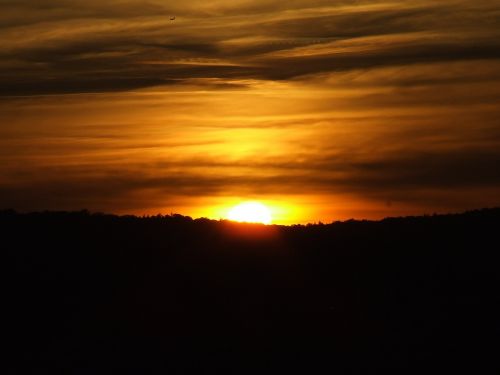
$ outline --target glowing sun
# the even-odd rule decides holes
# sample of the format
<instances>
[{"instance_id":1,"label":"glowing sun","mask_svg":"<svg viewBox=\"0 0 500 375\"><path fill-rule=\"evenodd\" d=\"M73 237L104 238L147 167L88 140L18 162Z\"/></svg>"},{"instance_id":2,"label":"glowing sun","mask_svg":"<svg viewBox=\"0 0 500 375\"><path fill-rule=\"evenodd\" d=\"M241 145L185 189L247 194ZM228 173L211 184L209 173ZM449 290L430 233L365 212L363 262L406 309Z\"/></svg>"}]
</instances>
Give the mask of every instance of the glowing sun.
<instances>
[{"instance_id":1,"label":"glowing sun","mask_svg":"<svg viewBox=\"0 0 500 375\"><path fill-rule=\"evenodd\" d=\"M232 221L254 223L270 224L272 220L271 212L268 207L258 202L244 202L232 208L228 213L227 218Z\"/></svg>"}]
</instances>

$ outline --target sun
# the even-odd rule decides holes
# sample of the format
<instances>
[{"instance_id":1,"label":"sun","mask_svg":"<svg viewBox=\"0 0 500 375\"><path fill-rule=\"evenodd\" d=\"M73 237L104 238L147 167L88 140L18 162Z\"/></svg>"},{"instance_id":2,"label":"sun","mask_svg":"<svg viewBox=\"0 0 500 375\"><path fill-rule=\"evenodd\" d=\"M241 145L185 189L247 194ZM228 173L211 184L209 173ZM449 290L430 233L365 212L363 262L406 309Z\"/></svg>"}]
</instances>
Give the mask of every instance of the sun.
<instances>
[{"instance_id":1,"label":"sun","mask_svg":"<svg viewBox=\"0 0 500 375\"><path fill-rule=\"evenodd\" d=\"M271 224L272 220L272 216L270 211L268 207L263 204L259 202L244 202L234 207L228 212L227 217L230 220L240 222Z\"/></svg>"}]
</instances>

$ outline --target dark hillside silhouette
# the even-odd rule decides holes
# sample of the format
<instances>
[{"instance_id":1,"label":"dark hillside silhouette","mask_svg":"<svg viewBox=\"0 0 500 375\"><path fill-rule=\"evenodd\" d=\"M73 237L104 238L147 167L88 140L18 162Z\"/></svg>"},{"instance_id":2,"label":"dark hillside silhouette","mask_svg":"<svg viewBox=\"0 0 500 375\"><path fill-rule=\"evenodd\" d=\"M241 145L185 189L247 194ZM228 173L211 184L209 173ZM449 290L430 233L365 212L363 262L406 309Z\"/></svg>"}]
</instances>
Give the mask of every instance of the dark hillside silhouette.
<instances>
[{"instance_id":1,"label":"dark hillside silhouette","mask_svg":"<svg viewBox=\"0 0 500 375\"><path fill-rule=\"evenodd\" d=\"M119 216L81 212L50 212L22 214L11 211L0 211L0 230L7 289L3 299L9 357L5 373L131 374L184 373L285 374L295 372L306 374L440 373L445 374L460 369L482 374L497 373L500 326L499 259L500 209L487 209L460 214L386 219L381 221L351 221L322 225L292 226L267 226L188 218L179 215L146 217Z\"/></svg>"}]
</instances>

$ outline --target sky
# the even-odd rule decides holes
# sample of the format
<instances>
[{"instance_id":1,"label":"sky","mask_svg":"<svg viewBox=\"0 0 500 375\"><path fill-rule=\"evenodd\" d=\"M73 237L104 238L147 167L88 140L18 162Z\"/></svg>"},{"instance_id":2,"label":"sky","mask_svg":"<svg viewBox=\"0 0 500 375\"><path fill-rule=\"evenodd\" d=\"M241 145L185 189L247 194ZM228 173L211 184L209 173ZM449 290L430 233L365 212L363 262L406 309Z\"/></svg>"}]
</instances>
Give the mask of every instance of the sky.
<instances>
[{"instance_id":1,"label":"sky","mask_svg":"<svg viewBox=\"0 0 500 375\"><path fill-rule=\"evenodd\" d=\"M20 211L85 209L120 214L178 213L195 217L224 218L231 207L243 201L259 201L271 208L274 223L286 224L454 212L500 205L500 0L401 1L245 0L108 0L0 0L0 208L13 208Z\"/></svg>"}]
</instances>

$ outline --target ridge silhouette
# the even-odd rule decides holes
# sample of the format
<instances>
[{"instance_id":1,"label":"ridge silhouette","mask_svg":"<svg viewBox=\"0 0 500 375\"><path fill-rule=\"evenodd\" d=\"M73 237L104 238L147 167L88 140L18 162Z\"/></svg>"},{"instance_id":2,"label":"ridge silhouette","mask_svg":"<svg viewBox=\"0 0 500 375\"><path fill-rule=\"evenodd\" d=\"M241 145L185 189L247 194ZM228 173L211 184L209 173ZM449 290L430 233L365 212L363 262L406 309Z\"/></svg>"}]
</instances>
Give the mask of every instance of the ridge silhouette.
<instances>
[{"instance_id":1,"label":"ridge silhouette","mask_svg":"<svg viewBox=\"0 0 500 375\"><path fill-rule=\"evenodd\" d=\"M11 210L0 211L0 223L7 289L3 299L9 328L5 334L10 360L5 366L6 373L41 373L62 370L67 373L211 373L215 371L241 374L268 373L385 373L394 371L406 374L439 371L446 373L458 369L484 373L498 367L496 345L500 328L498 231L500 222L500 208L457 214L385 219L380 221L350 221L319 225L268 226L199 219L176 215L142 217L109 215L89 212L48 212L21 214Z\"/></svg>"}]
</instances>

